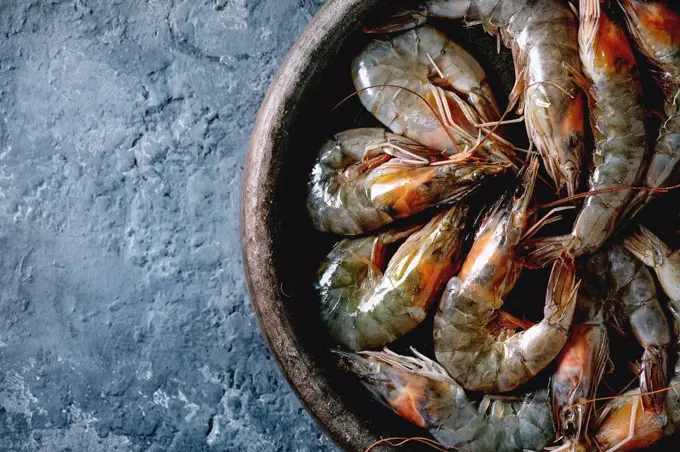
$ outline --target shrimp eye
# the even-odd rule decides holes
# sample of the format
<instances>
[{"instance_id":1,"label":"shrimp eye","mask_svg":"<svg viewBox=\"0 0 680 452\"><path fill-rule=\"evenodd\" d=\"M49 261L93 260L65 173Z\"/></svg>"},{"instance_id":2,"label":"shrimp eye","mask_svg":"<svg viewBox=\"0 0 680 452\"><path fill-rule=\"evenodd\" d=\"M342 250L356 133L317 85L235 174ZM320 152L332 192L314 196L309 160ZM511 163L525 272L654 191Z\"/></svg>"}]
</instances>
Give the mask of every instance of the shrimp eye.
<instances>
[{"instance_id":1,"label":"shrimp eye","mask_svg":"<svg viewBox=\"0 0 680 452\"><path fill-rule=\"evenodd\" d=\"M576 172L577 171L577 167L575 163L570 161L564 164L564 170L567 174L571 174Z\"/></svg>"},{"instance_id":2,"label":"shrimp eye","mask_svg":"<svg viewBox=\"0 0 680 452\"><path fill-rule=\"evenodd\" d=\"M564 419L568 422L572 422L575 418L575 413L573 409L569 408L564 410L563 415Z\"/></svg>"}]
</instances>

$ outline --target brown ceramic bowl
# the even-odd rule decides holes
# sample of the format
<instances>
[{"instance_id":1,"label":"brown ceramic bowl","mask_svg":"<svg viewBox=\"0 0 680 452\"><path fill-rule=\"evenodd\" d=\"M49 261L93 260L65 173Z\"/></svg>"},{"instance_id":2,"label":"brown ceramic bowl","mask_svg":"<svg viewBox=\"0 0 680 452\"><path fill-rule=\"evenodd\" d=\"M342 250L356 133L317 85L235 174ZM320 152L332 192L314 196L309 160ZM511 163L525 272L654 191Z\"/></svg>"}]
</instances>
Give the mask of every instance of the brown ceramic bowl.
<instances>
[{"instance_id":1,"label":"brown ceramic bowl","mask_svg":"<svg viewBox=\"0 0 680 452\"><path fill-rule=\"evenodd\" d=\"M326 3L294 46L271 86L259 113L250 144L242 189L242 246L251 299L259 316L262 328L273 352L289 381L307 408L319 421L338 445L349 451L363 451L382 436L422 436L423 432L376 403L356 380L338 368L336 358L329 351L333 346L317 320L317 302L311 289L315 270L335 239L314 231L307 217L304 204L307 178L319 146L335 132L352 127L377 124L361 107L356 97L331 114L332 107L354 90L350 77L350 60L367 40L361 31L361 23L388 0L331 0ZM481 39L486 47L481 52L493 53L495 40L478 29L465 30L458 24L448 24L462 32L468 39L455 39L477 51L482 47L471 42ZM506 52L502 61L507 86L512 83L512 62Z\"/></svg>"},{"instance_id":2,"label":"brown ceramic bowl","mask_svg":"<svg viewBox=\"0 0 680 452\"><path fill-rule=\"evenodd\" d=\"M373 401L357 380L338 368L336 358L330 351L333 345L318 322L318 303L312 291L312 283L317 267L336 239L314 231L305 211L306 182L318 149L333 133L353 127L378 125L354 97L332 113L333 106L354 90L350 77L350 62L368 39L361 31L361 25L391 0L329 0L295 44L271 86L260 110L251 140L243 181L241 206L242 246L250 296L271 349L290 383L306 407L318 420L337 444L348 451L362 451L382 437L422 436L424 432ZM507 97L514 79L512 60L508 50L497 55L495 38L487 35L478 27L465 29L461 24L443 21L435 24L474 55L485 69L499 101ZM411 342L431 336L431 323L408 337ZM408 450L432 450L409 444ZM427 349L428 339L418 345Z\"/></svg>"}]
</instances>

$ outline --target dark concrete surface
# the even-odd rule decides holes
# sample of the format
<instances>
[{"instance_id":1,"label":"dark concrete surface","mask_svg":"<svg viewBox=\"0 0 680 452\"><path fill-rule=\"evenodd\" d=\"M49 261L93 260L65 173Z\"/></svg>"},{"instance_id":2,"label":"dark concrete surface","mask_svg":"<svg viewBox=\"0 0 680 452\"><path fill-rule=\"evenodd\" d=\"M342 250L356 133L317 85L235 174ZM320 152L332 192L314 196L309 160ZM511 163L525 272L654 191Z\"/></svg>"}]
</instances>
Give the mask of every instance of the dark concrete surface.
<instances>
[{"instance_id":1,"label":"dark concrete surface","mask_svg":"<svg viewBox=\"0 0 680 452\"><path fill-rule=\"evenodd\" d=\"M0 13L0 451L316 451L335 450L291 392L265 346L247 296L241 265L238 222L239 186L248 136L263 95L283 56L323 1L319 0L191 0L183 1L85 0L51 1L1 0Z\"/></svg>"}]
</instances>

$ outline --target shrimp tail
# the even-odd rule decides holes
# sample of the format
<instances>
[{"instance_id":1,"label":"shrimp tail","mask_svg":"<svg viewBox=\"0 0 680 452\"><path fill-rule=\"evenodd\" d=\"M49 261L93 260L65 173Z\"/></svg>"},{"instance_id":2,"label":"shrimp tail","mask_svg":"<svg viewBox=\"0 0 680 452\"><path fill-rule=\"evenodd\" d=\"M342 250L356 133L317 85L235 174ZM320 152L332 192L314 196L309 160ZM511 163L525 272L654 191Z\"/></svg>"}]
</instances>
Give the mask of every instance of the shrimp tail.
<instances>
[{"instance_id":1,"label":"shrimp tail","mask_svg":"<svg viewBox=\"0 0 680 452\"><path fill-rule=\"evenodd\" d=\"M419 7L421 8L405 9L399 10L375 23L370 23L364 27L363 32L369 34L375 34L392 33L409 30L417 27L426 23L428 15L426 7Z\"/></svg>"},{"instance_id":2,"label":"shrimp tail","mask_svg":"<svg viewBox=\"0 0 680 452\"><path fill-rule=\"evenodd\" d=\"M658 237L644 227L640 226L640 230L626 238L623 243L626 249L646 265L650 267L657 267L663 264L665 258L670 252L666 244L661 241Z\"/></svg>"},{"instance_id":3,"label":"shrimp tail","mask_svg":"<svg viewBox=\"0 0 680 452\"><path fill-rule=\"evenodd\" d=\"M559 258L565 251L567 245L572 238L571 234L562 236L546 237L532 239L518 245L517 252L517 256L520 263L527 268L538 268L543 267Z\"/></svg>"},{"instance_id":4,"label":"shrimp tail","mask_svg":"<svg viewBox=\"0 0 680 452\"><path fill-rule=\"evenodd\" d=\"M580 283L576 282L574 261L572 257L565 253L554 263L547 289L548 296L544 314L545 318L550 318L556 316L561 320L565 316L572 317L575 307L578 290ZM567 323L571 326L571 320Z\"/></svg>"},{"instance_id":5,"label":"shrimp tail","mask_svg":"<svg viewBox=\"0 0 680 452\"><path fill-rule=\"evenodd\" d=\"M642 401L645 411L657 413L663 413L667 396L667 391L656 392L659 390L667 387L667 364L668 358L666 348L650 347L645 350L642 359L642 371L640 381L640 385L642 397Z\"/></svg>"}]
</instances>

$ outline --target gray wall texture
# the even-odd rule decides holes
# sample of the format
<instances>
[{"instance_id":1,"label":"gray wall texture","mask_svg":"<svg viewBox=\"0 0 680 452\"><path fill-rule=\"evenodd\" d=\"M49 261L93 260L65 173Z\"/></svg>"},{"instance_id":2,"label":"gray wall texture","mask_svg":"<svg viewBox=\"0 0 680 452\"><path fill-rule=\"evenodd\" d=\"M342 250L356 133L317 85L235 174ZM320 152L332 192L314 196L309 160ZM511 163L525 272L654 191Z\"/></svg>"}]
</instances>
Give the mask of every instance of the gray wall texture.
<instances>
[{"instance_id":1,"label":"gray wall texture","mask_svg":"<svg viewBox=\"0 0 680 452\"><path fill-rule=\"evenodd\" d=\"M246 294L239 244L238 215L240 181L247 141L259 104L283 56L323 1L319 0L80 0L52 1L1 0L0 9L0 451L317 451L336 450L295 399L266 348Z\"/></svg>"}]
</instances>

